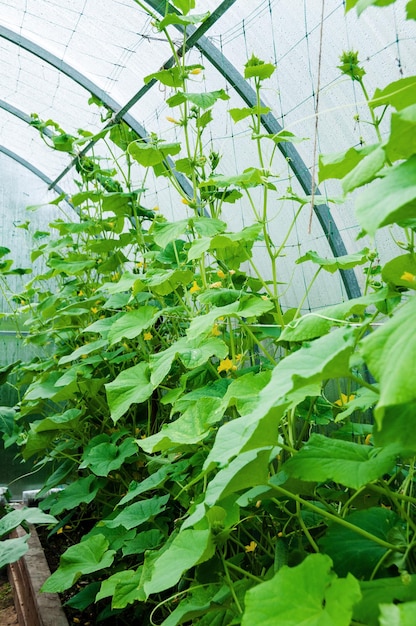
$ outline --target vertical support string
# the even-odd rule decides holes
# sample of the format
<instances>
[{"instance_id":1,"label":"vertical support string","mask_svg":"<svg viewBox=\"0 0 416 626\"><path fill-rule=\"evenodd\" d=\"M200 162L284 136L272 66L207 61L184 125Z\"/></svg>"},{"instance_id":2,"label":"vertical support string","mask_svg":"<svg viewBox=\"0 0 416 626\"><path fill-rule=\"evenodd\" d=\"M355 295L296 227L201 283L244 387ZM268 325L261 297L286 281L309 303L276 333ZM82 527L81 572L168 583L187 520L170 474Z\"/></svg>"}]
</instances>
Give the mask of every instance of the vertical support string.
<instances>
[{"instance_id":1,"label":"vertical support string","mask_svg":"<svg viewBox=\"0 0 416 626\"><path fill-rule=\"evenodd\" d=\"M315 120L314 140L313 149L312 179L311 198L311 205L308 229L308 234L311 234L312 226L313 212L315 192L316 182L315 184L316 166L317 140L318 136L319 110L320 83L321 77L322 53L323 31L325 4L325 0L322 0L322 4L320 28L319 50L318 63L317 90L316 88Z\"/></svg>"}]
</instances>

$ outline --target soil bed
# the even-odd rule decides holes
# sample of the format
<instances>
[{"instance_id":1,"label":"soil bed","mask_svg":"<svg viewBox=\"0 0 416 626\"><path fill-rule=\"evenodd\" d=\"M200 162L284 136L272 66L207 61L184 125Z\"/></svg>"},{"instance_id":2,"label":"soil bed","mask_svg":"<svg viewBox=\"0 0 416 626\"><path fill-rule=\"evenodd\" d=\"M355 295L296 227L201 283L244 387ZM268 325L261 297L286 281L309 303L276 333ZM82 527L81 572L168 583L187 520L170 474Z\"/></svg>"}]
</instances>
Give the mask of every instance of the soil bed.
<instances>
[{"instance_id":1,"label":"soil bed","mask_svg":"<svg viewBox=\"0 0 416 626\"><path fill-rule=\"evenodd\" d=\"M0 622L1 626L14 626L18 625L17 613L14 604L12 589L7 577L6 571L5 569L0 572Z\"/></svg>"},{"instance_id":2,"label":"soil bed","mask_svg":"<svg viewBox=\"0 0 416 626\"><path fill-rule=\"evenodd\" d=\"M129 626L133 623L137 623L134 617L134 612L133 607L129 607L121 611L111 611L110 599L104 600L89 606L83 610L76 609L66 604L73 597L87 586L91 582L100 580L96 577L91 580L87 578L83 578L79 579L74 587L64 592L59 594L65 614L70 624L76 624L80 626L93 626L98 623L101 626ZM37 531L49 568L52 573L58 568L61 555L71 546L79 542L84 533L71 530L49 536L49 531L44 527L37 528ZM106 578L105 573L101 577Z\"/></svg>"}]
</instances>

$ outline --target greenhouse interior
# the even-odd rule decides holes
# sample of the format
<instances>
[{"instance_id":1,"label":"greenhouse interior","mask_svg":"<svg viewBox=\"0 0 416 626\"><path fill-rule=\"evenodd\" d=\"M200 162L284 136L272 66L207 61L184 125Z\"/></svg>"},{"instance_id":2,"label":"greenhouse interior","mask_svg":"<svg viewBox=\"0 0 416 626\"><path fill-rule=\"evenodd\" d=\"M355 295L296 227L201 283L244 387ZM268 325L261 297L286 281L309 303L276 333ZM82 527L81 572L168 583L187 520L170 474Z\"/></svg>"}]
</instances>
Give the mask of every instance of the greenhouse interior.
<instances>
[{"instance_id":1,"label":"greenhouse interior","mask_svg":"<svg viewBox=\"0 0 416 626\"><path fill-rule=\"evenodd\" d=\"M68 624L246 626L415 626L416 611L416 0L0 0L0 570L27 559L33 534L38 534L51 569L36 595L57 594Z\"/></svg>"}]
</instances>

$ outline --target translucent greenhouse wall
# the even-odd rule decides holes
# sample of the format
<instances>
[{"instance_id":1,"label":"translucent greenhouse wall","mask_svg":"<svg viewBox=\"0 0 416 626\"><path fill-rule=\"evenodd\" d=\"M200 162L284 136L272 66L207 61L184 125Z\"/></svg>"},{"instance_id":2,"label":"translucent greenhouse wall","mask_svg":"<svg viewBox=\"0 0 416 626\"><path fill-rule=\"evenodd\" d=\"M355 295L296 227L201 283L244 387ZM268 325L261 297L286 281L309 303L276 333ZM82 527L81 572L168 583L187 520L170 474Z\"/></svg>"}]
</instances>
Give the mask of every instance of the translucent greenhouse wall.
<instances>
[{"instance_id":1,"label":"translucent greenhouse wall","mask_svg":"<svg viewBox=\"0 0 416 626\"><path fill-rule=\"evenodd\" d=\"M30 361L33 357L44 358L47 351L47 346L26 345L25 340L28 330L25 326L26 317L21 311L22 306L17 295L22 291L25 284L38 273L42 273L45 269L42 259L32 262L31 251L36 244L35 233L43 231L60 212L56 207L47 204L57 195L53 192L48 192L43 182L26 168L9 157L0 152L0 245L9 249L12 254L5 255L3 259L14 259L13 268L31 268L32 274L0 276L0 369L19 361ZM15 446L5 449L0 443L0 486L8 484L12 499L21 499L23 491L39 487L46 478L45 470L33 472L32 461L24 463L14 459L17 451ZM13 407L19 399L13 385L13 378L6 383L0 386L0 406ZM26 207L32 205L45 204L41 210L29 212Z\"/></svg>"},{"instance_id":2,"label":"translucent greenhouse wall","mask_svg":"<svg viewBox=\"0 0 416 626\"><path fill-rule=\"evenodd\" d=\"M404 0L381 12L371 8L359 18L351 11L345 17L343 1L326 1L323 15L319 3L296 0L282 10L281 3L268 0L255 3L244 1L228 2L223 15L213 22L205 35L208 47L200 39L189 59L205 66L206 90L225 88L231 99L217 107L215 125L212 131L215 146L224 156L222 164L225 175L252 165L247 134L243 124L232 126L227 110L243 104L231 86L238 75L229 74L229 66L206 56L212 46L241 75L245 60L253 53L277 65L278 70L262 96L278 122L298 136L310 138L296 147L310 174L316 174L313 164L319 153L330 153L351 145L373 141L371 127L360 119L365 102L353 83L341 77L337 67L342 50L358 49L365 65L367 91L409 73L415 61L411 46L405 45L411 36L411 27L404 19ZM0 113L2 140L8 147L35 164L42 164L43 171L54 181L68 163L62 153L48 151L30 127L6 109L12 107L28 116L33 113L58 121L70 133L81 127L95 133L102 127L97 109L87 105L88 89L95 88L98 95L109 98L114 107L122 107L142 89L144 77L160 68L170 56L167 43L153 31L149 17L135 3L107 3L91 1L88 5L68 7L65 2L50 4L37 0L33 3L3 1L1 21L3 25L1 78L6 107ZM309 233L310 210L306 207L286 248L286 261L282 262L282 277L290 282L284 303L287 308L299 300L298 292L310 278L306 266L293 268L295 256L312 248L322 255L332 255L320 225L315 218ZM152 87L127 112L147 133L155 132L169 138L175 138L175 128L165 120L169 111L165 102L170 90ZM351 200L340 207L330 205L331 218L338 229L347 252L358 251L367 241L356 242L357 229ZM312 310L323 301L338 302L347 297L340 279L326 276L315 285L305 308ZM150 206L158 205L167 219L184 217L184 208L159 179L156 186L148 192ZM289 186L296 192L301 191L295 173L283 160L277 171L281 178L279 193ZM248 220L248 207L242 203L237 212L230 208L227 218L232 229L240 228ZM275 231L293 215L293 204L287 201L284 208L276 210ZM377 246L381 255L388 258L391 245L388 234L378 235ZM326 182L321 189L326 198L337 197L340 191L337 184ZM59 183L69 195L74 191L71 171ZM215 11L222 3L203 2L199 10ZM319 85L319 125L315 129L316 94ZM52 26L46 35L43 24L44 14ZM77 83L84 76L86 89ZM99 142L96 151L107 151ZM262 263L261 245L257 256ZM33 87L43 84L41 91Z\"/></svg>"}]
</instances>

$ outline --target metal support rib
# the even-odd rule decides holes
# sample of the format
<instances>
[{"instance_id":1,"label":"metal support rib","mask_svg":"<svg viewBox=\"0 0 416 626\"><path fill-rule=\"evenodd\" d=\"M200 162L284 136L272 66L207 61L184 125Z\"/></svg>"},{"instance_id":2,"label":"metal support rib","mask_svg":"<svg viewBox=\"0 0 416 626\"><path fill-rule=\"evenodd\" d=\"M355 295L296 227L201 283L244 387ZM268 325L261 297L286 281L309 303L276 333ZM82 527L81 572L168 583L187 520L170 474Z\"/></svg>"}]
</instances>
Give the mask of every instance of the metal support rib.
<instances>
[{"instance_id":1,"label":"metal support rib","mask_svg":"<svg viewBox=\"0 0 416 626\"><path fill-rule=\"evenodd\" d=\"M204 35L195 40L193 44L201 53L225 78L247 105L251 107L256 104L256 96L255 92L242 75L234 66ZM346 248L339 231L331 216L328 205L313 206L314 211L327 239L335 258L347 254ZM278 144L279 149L285 158L305 193L309 195L312 193L312 177L305 163L292 143L283 142ZM361 292L357 279L353 270L341 270L341 276L348 298L360 297ZM283 128L272 113L262 116L262 124L268 133L273 134L280 132ZM145 0L151 7L161 15L165 15L167 1L153 0ZM190 40L196 33L194 27L188 26L186 31ZM183 27L178 24L176 28L183 33ZM319 188L315 186L315 194L320 195Z\"/></svg>"},{"instance_id":2,"label":"metal support rib","mask_svg":"<svg viewBox=\"0 0 416 626\"><path fill-rule=\"evenodd\" d=\"M38 44L17 32L0 25L0 37L1 37L17 45L38 57L67 76L103 102L105 106L116 113L124 108L96 84L85 76L73 66L59 58ZM124 111L123 119L129 127L133 129L139 137L145 141L147 140L148 134L141 124L132 116ZM175 172L175 176L179 184L187 195L192 196L193 192L188 180L181 174ZM68 167L54 180L50 180L49 189L54 188L63 177L74 165L76 161L72 161ZM94 144L91 141L77 157L84 155L91 147ZM170 166L174 169L173 163L167 158ZM114 124L114 117L109 125ZM120 119L120 115L116 121Z\"/></svg>"},{"instance_id":3,"label":"metal support rib","mask_svg":"<svg viewBox=\"0 0 416 626\"><path fill-rule=\"evenodd\" d=\"M146 140L147 134L142 128L142 135L131 122L132 117L127 114L129 110L157 83L156 79L152 79L139 90L123 107L117 109L112 109L115 113L111 120L106 124L105 128L122 120L128 124L142 139ZM197 28L193 28L193 33L187 40L185 46L186 50L190 49L205 32L215 23L236 0L226 0ZM190 198L193 194L193 190L186 177L176 171L175 176L180 186ZM70 170L75 164L74 159L53 183L59 182ZM79 156L84 156L94 145L97 141L93 139L84 147ZM172 55L164 64L161 69L168 69L174 65L174 58ZM168 163L172 166L172 170L174 170L171 160L167 159ZM177 53L182 54L183 50L182 47ZM159 1L158 8L162 5Z\"/></svg>"},{"instance_id":4,"label":"metal support rib","mask_svg":"<svg viewBox=\"0 0 416 626\"><path fill-rule=\"evenodd\" d=\"M27 169L45 183L49 186L52 181L44 172L40 170L34 165L16 153L10 150L4 146L0 144L0 152L18 163ZM54 189L59 195L63 195L67 196L66 192L59 186L55 186ZM67 199L66 201L73 211L74 208Z\"/></svg>"}]
</instances>

